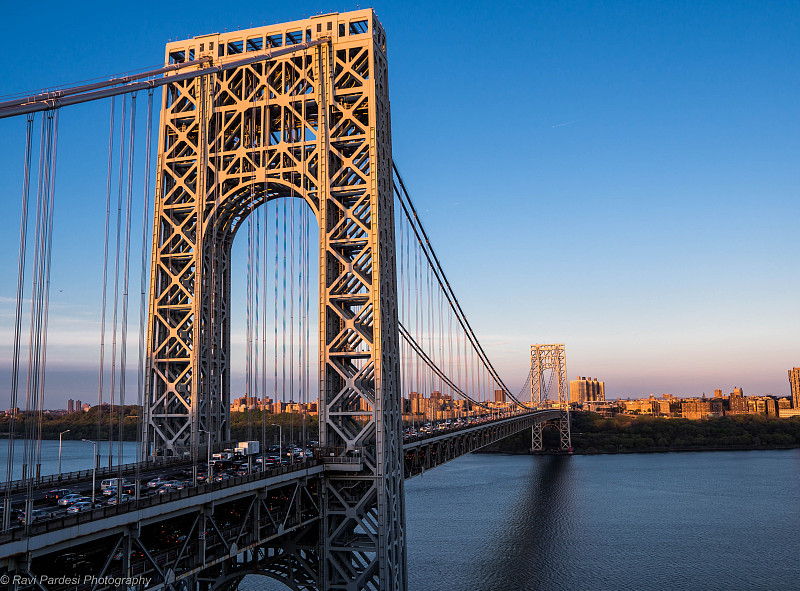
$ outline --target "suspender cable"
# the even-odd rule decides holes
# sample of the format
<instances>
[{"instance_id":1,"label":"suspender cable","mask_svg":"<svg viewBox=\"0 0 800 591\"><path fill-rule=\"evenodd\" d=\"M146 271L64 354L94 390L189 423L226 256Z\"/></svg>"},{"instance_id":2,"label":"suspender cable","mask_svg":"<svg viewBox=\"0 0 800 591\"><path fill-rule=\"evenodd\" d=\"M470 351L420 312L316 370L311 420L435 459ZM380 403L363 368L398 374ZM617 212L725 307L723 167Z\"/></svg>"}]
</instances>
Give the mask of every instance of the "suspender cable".
<instances>
[{"instance_id":1,"label":"suspender cable","mask_svg":"<svg viewBox=\"0 0 800 591\"><path fill-rule=\"evenodd\" d=\"M32 493L34 481L39 476L40 449L37 442L41 439L41 425L43 405L43 393L41 381L44 367L43 351L46 344L46 321L44 316L47 303L46 275L49 270L49 261L52 218L52 205L50 180L52 171L53 137L53 112L49 112L43 120L42 141L40 145L40 161L37 197L37 219L34 264L34 277L32 293L28 371L28 380L26 392L26 407L28 411L26 435L25 464L23 464L23 479L27 477L26 515L30 515L33 506ZM35 462L37 470L35 475L30 468ZM26 532L32 522L26 519Z\"/></svg>"},{"instance_id":2,"label":"suspender cable","mask_svg":"<svg viewBox=\"0 0 800 591\"><path fill-rule=\"evenodd\" d=\"M269 159L269 126L270 122L269 113L269 64L265 64L264 69L263 95L265 102L262 113L260 140L262 155L261 165L264 172L264 187L263 226L264 230L263 251L263 314L262 343L262 432L260 449L262 460L262 469L265 469L266 423L267 379L267 350L268 274L268 231L267 227L268 215L269 188L267 171Z\"/></svg>"},{"instance_id":3,"label":"suspender cable","mask_svg":"<svg viewBox=\"0 0 800 591\"><path fill-rule=\"evenodd\" d=\"M94 460L94 466L99 466L100 450L102 411L104 379L104 357L107 289L108 261L109 229L112 175L113 167L113 147L115 116L115 97L111 96L111 109L109 131L108 156L107 189L103 265L102 280L101 313L99 376L97 411L97 437L98 445L96 446L97 454Z\"/></svg>"},{"instance_id":4,"label":"suspender cable","mask_svg":"<svg viewBox=\"0 0 800 591\"><path fill-rule=\"evenodd\" d=\"M290 373L289 398L290 440L293 446L295 442L294 431L294 416L291 405L294 400L294 375L295 371L294 362L294 312L295 258L295 213L294 202L295 198L294 183L292 183L290 202L290 234L289 238L290 250L289 299L289 367ZM293 464L294 453L290 457Z\"/></svg>"},{"instance_id":5,"label":"suspender cable","mask_svg":"<svg viewBox=\"0 0 800 591\"><path fill-rule=\"evenodd\" d=\"M40 288L39 318L38 322L40 334L39 353L35 370L37 374L35 395L37 399L36 406L36 446L34 451L35 479L39 479L41 472L41 444L44 403L44 383L47 331L47 317L49 298L49 278L52 230L52 213L53 209L52 196L52 160L53 156L55 127L54 120L54 113L50 112L48 124L49 128L44 182L45 198L45 212L43 217L42 252Z\"/></svg>"},{"instance_id":6,"label":"suspender cable","mask_svg":"<svg viewBox=\"0 0 800 591\"><path fill-rule=\"evenodd\" d=\"M116 227L115 265L114 278L113 312L112 331L112 349L111 380L108 439L108 467L111 468L113 464L113 431L114 407L116 384L116 362L119 284L119 267L122 213L125 149L125 136L126 132L125 117L127 110L127 94L123 96L120 136L117 212Z\"/></svg>"},{"instance_id":7,"label":"suspender cable","mask_svg":"<svg viewBox=\"0 0 800 591\"><path fill-rule=\"evenodd\" d=\"M127 359L127 329L130 244L132 199L133 170L135 150L136 94L131 95L129 130L128 161L126 196L126 211L125 216L126 224L124 246L122 309L121 344L119 389L120 407L119 417L118 448L118 483L120 483L122 475L124 427ZM121 500L122 486L117 486L118 500Z\"/></svg>"},{"instance_id":8,"label":"suspender cable","mask_svg":"<svg viewBox=\"0 0 800 591\"><path fill-rule=\"evenodd\" d=\"M138 407L137 434L136 491L137 500L140 494L139 484L140 478L140 463L138 459L143 457L143 420L145 375L146 365L145 361L146 347L146 323L147 319L146 298L148 283L147 269L148 253L148 237L149 199L151 174L150 158L152 134L152 120L153 92L151 89L148 93L146 128L146 139L144 163L144 179L142 229L140 280L140 294L137 387L137 403Z\"/></svg>"},{"instance_id":9,"label":"suspender cable","mask_svg":"<svg viewBox=\"0 0 800 591\"><path fill-rule=\"evenodd\" d=\"M30 318L26 394L25 439L22 477L25 481L30 475L29 470L33 461L32 454L33 423L31 411L35 411L35 398L37 391L35 383L38 374L35 363L38 358L38 346L40 333L36 321L39 309L41 272L40 265L41 260L42 220L44 205L43 184L46 147L48 143L50 117L42 117L37 188L37 214L34 241L33 275ZM34 407L32 408L32 395Z\"/></svg>"},{"instance_id":10,"label":"suspender cable","mask_svg":"<svg viewBox=\"0 0 800 591\"><path fill-rule=\"evenodd\" d=\"M50 165L48 169L49 184L48 199L48 215L46 231L45 255L44 270L43 320L42 341L39 386L39 412L37 441L36 478L40 478L41 470L41 452L42 426L45 395L46 361L49 309L50 273L51 269L53 220L55 204L55 183L57 148L59 112L57 109L52 115L53 119L50 143L48 150L50 154Z\"/></svg>"},{"instance_id":11,"label":"suspender cable","mask_svg":"<svg viewBox=\"0 0 800 591\"><path fill-rule=\"evenodd\" d=\"M34 114L28 114L26 125L26 139L23 172L23 184L20 223L20 230L17 291L15 309L15 319L12 356L10 406L12 410L9 420L8 450L6 472L6 486L2 527L3 531L10 529L11 484L13 477L14 455L14 445L18 403L19 371L19 360L21 341L21 327L26 249L27 241L27 225L32 144L32 134L34 118Z\"/></svg>"},{"instance_id":12,"label":"suspender cable","mask_svg":"<svg viewBox=\"0 0 800 591\"><path fill-rule=\"evenodd\" d=\"M414 230L421 245L423 239L428 248L423 250L438 280L463 329L466 333L481 361L507 395L518 405L527 408L523 403L516 399L502 380L489 360L473 331L446 277L414 206L406 189L396 164L393 162L392 166L398 181L399 187L395 183L394 187L404 211L409 220L416 223Z\"/></svg>"},{"instance_id":13,"label":"suspender cable","mask_svg":"<svg viewBox=\"0 0 800 591\"><path fill-rule=\"evenodd\" d=\"M419 344L402 324L398 324L399 334L410 346L427 367L463 398L483 408L488 409L489 407L475 399L453 383L425 352Z\"/></svg>"}]
</instances>

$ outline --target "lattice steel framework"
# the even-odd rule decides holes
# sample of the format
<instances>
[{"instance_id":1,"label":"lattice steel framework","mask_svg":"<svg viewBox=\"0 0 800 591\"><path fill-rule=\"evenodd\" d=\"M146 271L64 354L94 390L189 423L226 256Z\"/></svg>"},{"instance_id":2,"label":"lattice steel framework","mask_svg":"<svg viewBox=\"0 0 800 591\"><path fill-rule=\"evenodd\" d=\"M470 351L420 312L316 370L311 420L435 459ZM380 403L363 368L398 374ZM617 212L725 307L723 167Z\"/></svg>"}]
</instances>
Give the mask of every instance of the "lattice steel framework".
<instances>
[{"instance_id":1,"label":"lattice steel framework","mask_svg":"<svg viewBox=\"0 0 800 591\"><path fill-rule=\"evenodd\" d=\"M357 473L329 472L321 492L322 504L320 587L328 589L404 589L406 580L395 259L390 120L385 33L371 9L346 13L324 15L280 25L200 37L167 45L167 60L177 62L208 56L216 62L241 59L275 47L299 46L295 53L201 77L177 81L165 87L161 117L149 318L145 450L151 454L199 453L210 435L213 444L229 439L230 258L233 238L247 216L259 206L275 198L303 198L319 220L320 323L320 444L337 455L361 454L363 469ZM302 44L327 38L326 42L308 50Z\"/></svg>"},{"instance_id":2,"label":"lattice steel framework","mask_svg":"<svg viewBox=\"0 0 800 591\"><path fill-rule=\"evenodd\" d=\"M535 408L553 407L561 409L561 413L557 423L560 435L561 449L571 450L571 435L570 431L568 389L565 349L565 344L538 344L531 346L531 405ZM542 431L544 424L540 422L534 425L532 431L532 451L542 450ZM558 400L547 400L554 381L556 386L558 395ZM547 369L551 371L547 385L545 385L545 373Z\"/></svg>"}]
</instances>

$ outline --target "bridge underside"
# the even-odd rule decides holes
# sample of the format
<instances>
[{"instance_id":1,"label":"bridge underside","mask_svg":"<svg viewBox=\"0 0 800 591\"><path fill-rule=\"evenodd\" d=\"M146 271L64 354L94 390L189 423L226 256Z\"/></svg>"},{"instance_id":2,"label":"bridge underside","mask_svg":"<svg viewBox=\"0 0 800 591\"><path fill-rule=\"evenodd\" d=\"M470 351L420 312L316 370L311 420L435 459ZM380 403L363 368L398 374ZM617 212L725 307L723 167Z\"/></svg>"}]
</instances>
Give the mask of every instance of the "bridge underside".
<instances>
[{"instance_id":1,"label":"bridge underside","mask_svg":"<svg viewBox=\"0 0 800 591\"><path fill-rule=\"evenodd\" d=\"M54 591L65 589L109 589L120 585L113 579L134 578L134 588L147 589L172 588L195 589L216 588L217 581L236 580L230 575L244 564L285 581L293 581L297 589L316 589L319 559L317 547L319 530L322 465L318 465L265 479L238 479L226 487L195 491L187 489L158 498L148 498L120 507L121 513L102 518L102 508L90 514L35 525L29 535L5 541L0 547L0 563L7 574L21 577L15 587Z\"/></svg>"},{"instance_id":2,"label":"bridge underside","mask_svg":"<svg viewBox=\"0 0 800 591\"><path fill-rule=\"evenodd\" d=\"M0 541L0 572L21 577L16 589L37 589L46 591L112 589L115 577L138 577L138 589L234 589L245 575L262 575L275 578L295 590L319 590L323 561L319 548L322 509L320 494L324 473L338 472L344 478L347 464L315 464L267 478L255 475L198 491L185 490L158 498L121 506L116 514L80 516L51 524L36 524L27 537ZM460 456L475 451L528 428L561 419L560 409L529 412L404 443L404 477L410 478ZM107 578L106 582L83 578L88 575Z\"/></svg>"},{"instance_id":3,"label":"bridge underside","mask_svg":"<svg viewBox=\"0 0 800 591\"><path fill-rule=\"evenodd\" d=\"M562 412L555 409L553 410L537 411L491 422L473 427L422 439L418 441L408 442L404 445L404 478L410 478L458 457L485 447L528 428L540 428L548 421L560 421Z\"/></svg>"}]
</instances>

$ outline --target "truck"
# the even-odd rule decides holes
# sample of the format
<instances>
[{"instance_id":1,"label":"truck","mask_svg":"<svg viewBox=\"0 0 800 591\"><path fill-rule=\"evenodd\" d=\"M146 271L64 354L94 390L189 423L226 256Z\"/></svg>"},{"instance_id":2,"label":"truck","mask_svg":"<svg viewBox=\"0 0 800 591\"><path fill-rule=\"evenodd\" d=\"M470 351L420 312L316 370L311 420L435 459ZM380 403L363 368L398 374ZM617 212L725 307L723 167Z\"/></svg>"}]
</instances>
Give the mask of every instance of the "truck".
<instances>
[{"instance_id":1,"label":"truck","mask_svg":"<svg viewBox=\"0 0 800 591\"><path fill-rule=\"evenodd\" d=\"M244 441L238 443L235 450L237 455L248 456L254 455L259 453L259 441Z\"/></svg>"}]
</instances>

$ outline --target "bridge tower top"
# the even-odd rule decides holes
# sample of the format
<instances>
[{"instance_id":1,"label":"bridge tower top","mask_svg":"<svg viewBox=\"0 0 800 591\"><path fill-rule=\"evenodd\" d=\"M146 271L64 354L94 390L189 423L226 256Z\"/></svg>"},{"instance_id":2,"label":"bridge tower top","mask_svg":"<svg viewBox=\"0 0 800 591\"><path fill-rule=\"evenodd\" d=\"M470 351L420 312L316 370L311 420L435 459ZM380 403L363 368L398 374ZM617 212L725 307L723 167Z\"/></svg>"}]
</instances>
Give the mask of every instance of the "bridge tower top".
<instances>
[{"instance_id":1,"label":"bridge tower top","mask_svg":"<svg viewBox=\"0 0 800 591\"><path fill-rule=\"evenodd\" d=\"M363 43L363 35L370 35L375 39L374 48L386 55L386 34L373 9L369 8L342 13L335 12L312 16L306 19L227 32L198 35L188 39L167 43L165 61L169 64L209 58L216 64L220 64L240 59L256 53L271 49L285 48L326 38L336 45L352 39Z\"/></svg>"}]
</instances>

